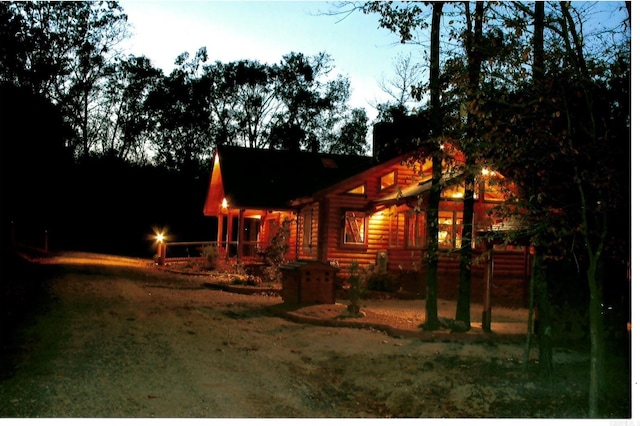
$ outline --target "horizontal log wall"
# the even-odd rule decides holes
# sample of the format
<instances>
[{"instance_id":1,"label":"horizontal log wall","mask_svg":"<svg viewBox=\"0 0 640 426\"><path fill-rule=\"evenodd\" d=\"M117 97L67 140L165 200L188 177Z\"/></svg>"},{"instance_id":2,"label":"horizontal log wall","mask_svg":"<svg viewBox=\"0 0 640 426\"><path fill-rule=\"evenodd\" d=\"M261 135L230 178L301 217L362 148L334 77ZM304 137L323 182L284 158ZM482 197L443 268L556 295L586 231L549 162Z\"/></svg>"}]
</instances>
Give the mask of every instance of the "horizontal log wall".
<instances>
[{"instance_id":1,"label":"horizontal log wall","mask_svg":"<svg viewBox=\"0 0 640 426\"><path fill-rule=\"evenodd\" d=\"M390 272L405 274L403 290L415 293L419 298L424 296L424 279L406 279L412 272L417 277L423 270L423 258L424 250L407 248L405 213L414 207L405 205L393 206L377 212L367 212L365 245L344 244L344 215L346 211L363 211L371 207L370 201L392 194L398 189L396 185L380 191L380 177L393 170L397 172L397 185L405 187L425 178L416 175L412 168L396 164L383 168L379 168L373 173L348 180L324 194L314 203L303 208L298 215L297 233L294 239L297 249L297 258L332 262L340 267L341 275L346 274L352 262L357 262L362 268L368 268L376 264L379 253L383 251L387 253L387 267ZM523 299L526 277L526 264L523 250L510 251L496 251L494 269L494 291L496 299L503 299L503 304L519 305ZM457 295L459 268L459 258L442 249L439 265L439 296L454 299ZM475 302L481 302L485 280L485 262L479 261L472 269L472 297ZM487 211L495 205L477 200L474 207L474 223L486 221ZM444 199L440 205L440 211L454 211L461 215L463 206L462 200ZM312 211L312 242L304 248L304 219L306 211ZM365 184L366 194L348 194L347 191Z\"/></svg>"},{"instance_id":2,"label":"horizontal log wall","mask_svg":"<svg viewBox=\"0 0 640 426\"><path fill-rule=\"evenodd\" d=\"M295 243L297 246L297 259L314 260L318 260L318 248L319 238L318 240L319 230L318 226L319 222L319 203L313 203L312 205L306 206L300 210L298 218L299 223L297 227L297 231L298 233L295 238ZM309 218L311 219L311 237L309 243L305 245L304 237L306 224L304 220Z\"/></svg>"}]
</instances>

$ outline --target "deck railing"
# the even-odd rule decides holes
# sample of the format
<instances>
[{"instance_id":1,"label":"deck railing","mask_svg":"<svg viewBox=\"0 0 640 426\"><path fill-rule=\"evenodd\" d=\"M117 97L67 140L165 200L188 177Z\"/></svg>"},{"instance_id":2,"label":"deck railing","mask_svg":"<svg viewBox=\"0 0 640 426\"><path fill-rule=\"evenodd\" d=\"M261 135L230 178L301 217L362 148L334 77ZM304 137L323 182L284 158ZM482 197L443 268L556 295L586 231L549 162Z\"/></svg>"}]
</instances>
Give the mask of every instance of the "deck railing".
<instances>
[{"instance_id":1,"label":"deck railing","mask_svg":"<svg viewBox=\"0 0 640 426\"><path fill-rule=\"evenodd\" d=\"M224 242L220 243L217 241L195 241L193 242L164 242L158 243L158 250L156 258L156 262L160 265L164 265L167 261L176 262L182 262L192 260L195 258L203 258L207 247L217 248L221 257L228 258L238 257L238 242ZM261 257L261 253L259 249L259 245L257 241L245 241L240 244L240 258L257 258Z\"/></svg>"}]
</instances>

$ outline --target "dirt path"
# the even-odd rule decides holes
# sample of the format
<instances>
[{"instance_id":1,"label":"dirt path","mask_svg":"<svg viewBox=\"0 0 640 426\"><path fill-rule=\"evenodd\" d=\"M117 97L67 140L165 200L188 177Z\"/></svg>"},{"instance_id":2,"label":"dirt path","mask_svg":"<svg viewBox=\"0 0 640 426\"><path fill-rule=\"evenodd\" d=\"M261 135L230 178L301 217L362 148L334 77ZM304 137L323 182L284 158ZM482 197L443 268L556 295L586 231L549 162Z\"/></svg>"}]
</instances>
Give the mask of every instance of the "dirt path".
<instances>
[{"instance_id":1,"label":"dirt path","mask_svg":"<svg viewBox=\"0 0 640 426\"><path fill-rule=\"evenodd\" d=\"M566 374L552 388L522 372L522 344L491 343L428 342L407 338L395 338L376 330L323 327L288 321L273 314L268 308L282 301L277 297L240 295L204 288L201 279L170 275L147 269L75 264L51 267L51 290L55 301L46 316L42 316L25 334L22 359L14 375L0 383L0 416L5 417L428 417L580 417L586 416L586 397L583 380ZM586 367L586 355L564 350L555 355L557 365Z\"/></svg>"}]
</instances>

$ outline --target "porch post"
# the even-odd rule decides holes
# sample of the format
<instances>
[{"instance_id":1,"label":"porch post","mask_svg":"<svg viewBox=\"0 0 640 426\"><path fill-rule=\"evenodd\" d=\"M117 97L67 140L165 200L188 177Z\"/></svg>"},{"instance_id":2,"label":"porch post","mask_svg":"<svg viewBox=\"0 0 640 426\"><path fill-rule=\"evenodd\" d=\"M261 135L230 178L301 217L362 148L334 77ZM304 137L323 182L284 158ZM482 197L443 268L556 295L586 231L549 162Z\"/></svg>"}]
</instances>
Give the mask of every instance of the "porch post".
<instances>
[{"instance_id":1,"label":"porch post","mask_svg":"<svg viewBox=\"0 0 640 426\"><path fill-rule=\"evenodd\" d=\"M300 207L298 207L296 213L296 227L295 248L295 260L299 259L299 249L301 238L300 233L301 229L300 222Z\"/></svg>"},{"instance_id":2,"label":"porch post","mask_svg":"<svg viewBox=\"0 0 640 426\"><path fill-rule=\"evenodd\" d=\"M243 240L244 226L244 216L245 210L240 208L238 215L238 225L237 246L237 250L238 252L237 257L238 262L244 254Z\"/></svg>"},{"instance_id":3,"label":"porch post","mask_svg":"<svg viewBox=\"0 0 640 426\"><path fill-rule=\"evenodd\" d=\"M222 235L224 228L224 216L220 213L219 212L217 216L218 222L218 227L217 231L216 240L217 244L216 249L219 253L222 249Z\"/></svg>"},{"instance_id":4,"label":"porch post","mask_svg":"<svg viewBox=\"0 0 640 426\"><path fill-rule=\"evenodd\" d=\"M231 208L229 208L227 214L227 218L226 241L226 257L229 258L231 245L232 230L233 220L232 222L232 217Z\"/></svg>"}]
</instances>

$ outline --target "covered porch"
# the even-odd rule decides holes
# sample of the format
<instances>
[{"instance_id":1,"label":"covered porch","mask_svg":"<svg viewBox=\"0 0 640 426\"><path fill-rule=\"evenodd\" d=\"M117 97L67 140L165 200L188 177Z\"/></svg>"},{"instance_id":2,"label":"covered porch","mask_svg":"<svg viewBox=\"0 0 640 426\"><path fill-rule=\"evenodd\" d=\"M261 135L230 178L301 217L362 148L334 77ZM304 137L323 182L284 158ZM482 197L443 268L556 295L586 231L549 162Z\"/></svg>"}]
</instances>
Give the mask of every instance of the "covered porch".
<instances>
[{"instance_id":1,"label":"covered porch","mask_svg":"<svg viewBox=\"0 0 640 426\"><path fill-rule=\"evenodd\" d=\"M263 212L259 210L249 209L230 208L225 205L216 216L217 221L216 228L216 242L221 254L226 258L231 258L235 257L244 258L259 259L264 256L264 251L266 247L261 243L260 238L261 226L263 222ZM223 200L223 204L226 204L226 200Z\"/></svg>"}]
</instances>

